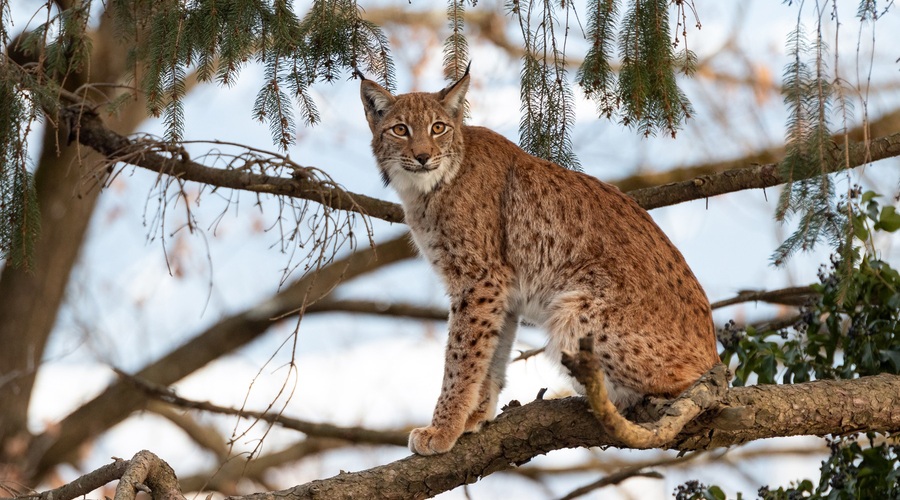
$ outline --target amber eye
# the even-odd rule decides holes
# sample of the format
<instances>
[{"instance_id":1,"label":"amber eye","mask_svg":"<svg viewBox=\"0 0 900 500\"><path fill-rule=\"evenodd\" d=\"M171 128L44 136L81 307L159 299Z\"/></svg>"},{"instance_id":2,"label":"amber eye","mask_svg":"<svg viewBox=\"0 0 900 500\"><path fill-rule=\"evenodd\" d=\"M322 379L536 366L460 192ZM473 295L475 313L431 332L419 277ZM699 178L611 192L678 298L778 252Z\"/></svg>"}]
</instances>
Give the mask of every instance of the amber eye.
<instances>
[{"instance_id":1,"label":"amber eye","mask_svg":"<svg viewBox=\"0 0 900 500\"><path fill-rule=\"evenodd\" d=\"M406 125L400 124L398 124L393 126L391 130L393 134L398 135L396 136L404 137L408 135L408 129Z\"/></svg>"},{"instance_id":2,"label":"amber eye","mask_svg":"<svg viewBox=\"0 0 900 500\"><path fill-rule=\"evenodd\" d=\"M439 135L445 132L446 128L445 124L441 122L437 122L432 125L432 133L436 135Z\"/></svg>"}]
</instances>

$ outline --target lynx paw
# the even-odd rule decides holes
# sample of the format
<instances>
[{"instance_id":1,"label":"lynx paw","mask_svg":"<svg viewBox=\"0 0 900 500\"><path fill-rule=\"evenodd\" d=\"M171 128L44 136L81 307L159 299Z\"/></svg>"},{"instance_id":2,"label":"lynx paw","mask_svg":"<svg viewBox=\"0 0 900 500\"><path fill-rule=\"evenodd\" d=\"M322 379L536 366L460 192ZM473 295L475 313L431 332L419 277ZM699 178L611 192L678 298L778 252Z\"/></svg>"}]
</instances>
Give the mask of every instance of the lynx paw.
<instances>
[{"instance_id":1,"label":"lynx paw","mask_svg":"<svg viewBox=\"0 0 900 500\"><path fill-rule=\"evenodd\" d=\"M430 426L428 427L414 429L410 434L408 446L412 452L421 455L431 455L444 453L450 450L456 442L458 435L454 435L445 429Z\"/></svg>"}]
</instances>

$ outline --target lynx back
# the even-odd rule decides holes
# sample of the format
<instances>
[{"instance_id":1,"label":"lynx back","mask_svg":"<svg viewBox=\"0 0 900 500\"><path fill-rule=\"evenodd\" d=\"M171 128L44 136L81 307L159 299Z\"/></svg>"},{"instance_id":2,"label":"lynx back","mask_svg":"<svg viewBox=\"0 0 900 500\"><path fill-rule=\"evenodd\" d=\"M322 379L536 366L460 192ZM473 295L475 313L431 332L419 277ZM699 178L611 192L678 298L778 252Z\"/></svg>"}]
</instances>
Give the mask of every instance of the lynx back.
<instances>
[{"instance_id":1,"label":"lynx back","mask_svg":"<svg viewBox=\"0 0 900 500\"><path fill-rule=\"evenodd\" d=\"M361 97L373 136L372 148L383 179L398 192L415 244L442 277L451 303L443 382L430 426L412 431L409 448L420 455L448 452L462 433L475 431L495 413L518 323L523 318L546 329L550 337L545 354L558 361L562 351L575 351L581 337L592 335L613 403L621 410L647 394L673 398L719 361L708 299L680 253L641 207L613 186L530 155L494 131L462 124L469 74L440 92L393 95L372 81L361 82Z\"/></svg>"}]
</instances>

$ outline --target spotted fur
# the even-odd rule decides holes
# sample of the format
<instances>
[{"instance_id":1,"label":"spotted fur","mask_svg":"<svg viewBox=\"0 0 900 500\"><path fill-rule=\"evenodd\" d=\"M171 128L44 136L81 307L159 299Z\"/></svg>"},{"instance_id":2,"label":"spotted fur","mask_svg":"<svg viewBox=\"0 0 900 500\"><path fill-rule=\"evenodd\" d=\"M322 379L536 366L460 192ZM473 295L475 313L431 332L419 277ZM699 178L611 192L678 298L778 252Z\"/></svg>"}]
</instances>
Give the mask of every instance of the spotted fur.
<instances>
[{"instance_id":1,"label":"spotted fur","mask_svg":"<svg viewBox=\"0 0 900 500\"><path fill-rule=\"evenodd\" d=\"M449 331L442 388L430 426L412 431L409 449L422 455L449 451L463 432L477 431L484 421L493 418L520 317L549 331L548 355L557 361L562 351L576 351L579 338L592 334L613 402L622 409L644 395L671 397L683 391L718 361L709 301L683 257L645 211L614 186L530 155L500 135L486 128L466 126L462 124L469 75L438 93L413 93L395 96L373 82L364 79L360 91L373 137L372 148L383 177L399 194L416 246L442 277L451 300Z\"/></svg>"}]
</instances>

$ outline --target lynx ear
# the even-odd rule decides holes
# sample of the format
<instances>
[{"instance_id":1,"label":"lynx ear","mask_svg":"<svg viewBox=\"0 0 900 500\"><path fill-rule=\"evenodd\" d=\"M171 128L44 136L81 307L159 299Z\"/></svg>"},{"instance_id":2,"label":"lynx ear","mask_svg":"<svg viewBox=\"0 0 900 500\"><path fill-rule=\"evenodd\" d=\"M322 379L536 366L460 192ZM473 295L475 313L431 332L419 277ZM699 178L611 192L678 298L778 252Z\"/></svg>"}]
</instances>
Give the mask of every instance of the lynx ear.
<instances>
[{"instance_id":1,"label":"lynx ear","mask_svg":"<svg viewBox=\"0 0 900 500\"><path fill-rule=\"evenodd\" d=\"M455 83L439 92L438 96L446 111L457 121L461 121L465 110L465 99L469 84L469 66L462 78Z\"/></svg>"},{"instance_id":2,"label":"lynx ear","mask_svg":"<svg viewBox=\"0 0 900 500\"><path fill-rule=\"evenodd\" d=\"M361 83L361 97L369 125L374 132L375 126L387 112L395 102L395 97L391 95L388 91L376 83L370 80L363 80Z\"/></svg>"}]
</instances>

